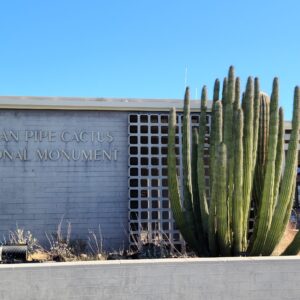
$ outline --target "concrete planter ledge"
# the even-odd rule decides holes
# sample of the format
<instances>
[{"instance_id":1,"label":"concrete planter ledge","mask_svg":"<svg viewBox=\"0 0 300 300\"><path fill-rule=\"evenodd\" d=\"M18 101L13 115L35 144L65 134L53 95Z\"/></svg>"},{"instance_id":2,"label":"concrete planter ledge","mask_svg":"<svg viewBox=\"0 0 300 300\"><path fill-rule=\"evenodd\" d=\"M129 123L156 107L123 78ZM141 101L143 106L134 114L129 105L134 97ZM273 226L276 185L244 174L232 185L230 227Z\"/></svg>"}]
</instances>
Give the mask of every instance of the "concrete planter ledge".
<instances>
[{"instance_id":1,"label":"concrete planter ledge","mask_svg":"<svg viewBox=\"0 0 300 300\"><path fill-rule=\"evenodd\" d=\"M202 258L138 260L74 262L66 263L19 264L11 265L0 265L0 299L8 300L29 299L134 299L154 299L183 300L202 299L206 300L213 299L265 299L300 299L300 257L251 257L247 258Z\"/></svg>"}]
</instances>

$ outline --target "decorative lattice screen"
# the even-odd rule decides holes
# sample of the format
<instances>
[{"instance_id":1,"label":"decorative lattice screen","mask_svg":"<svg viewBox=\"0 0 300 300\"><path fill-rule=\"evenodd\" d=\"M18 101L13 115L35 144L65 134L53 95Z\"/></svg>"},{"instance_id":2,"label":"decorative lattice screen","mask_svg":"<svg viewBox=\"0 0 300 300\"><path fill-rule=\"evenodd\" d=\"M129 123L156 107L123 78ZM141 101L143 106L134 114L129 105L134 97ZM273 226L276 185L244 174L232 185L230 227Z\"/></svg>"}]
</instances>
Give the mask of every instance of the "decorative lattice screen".
<instances>
[{"instance_id":1,"label":"decorative lattice screen","mask_svg":"<svg viewBox=\"0 0 300 300\"><path fill-rule=\"evenodd\" d=\"M162 113L131 113L129 116L129 124L128 128L129 138L129 217L130 246L135 246L137 241L146 234L153 239L157 238L162 239L174 246L180 250L184 245L184 243L173 219L168 198L167 173L167 154L168 132L168 114ZM181 176L182 172L181 163L179 158L181 154L181 146L180 148L182 134L181 130L182 126L182 115L177 115L177 122L176 151L178 159L178 172ZM191 115L191 127L198 127L199 119L199 115ZM209 132L209 125L210 119L207 115L207 135ZM205 155L208 162L208 148ZM208 135L207 136L207 149L208 145Z\"/></svg>"}]
</instances>

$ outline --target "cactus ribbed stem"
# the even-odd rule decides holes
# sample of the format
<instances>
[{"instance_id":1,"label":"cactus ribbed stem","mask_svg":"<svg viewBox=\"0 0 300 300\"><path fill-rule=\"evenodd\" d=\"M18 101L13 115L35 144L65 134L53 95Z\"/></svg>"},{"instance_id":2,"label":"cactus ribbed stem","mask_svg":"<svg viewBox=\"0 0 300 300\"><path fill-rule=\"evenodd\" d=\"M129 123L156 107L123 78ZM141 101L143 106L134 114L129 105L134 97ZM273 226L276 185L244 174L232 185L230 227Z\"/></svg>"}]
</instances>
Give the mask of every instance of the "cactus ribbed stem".
<instances>
[{"instance_id":1,"label":"cactus ribbed stem","mask_svg":"<svg viewBox=\"0 0 300 300\"><path fill-rule=\"evenodd\" d=\"M183 194L184 198L183 205L185 209L186 218L189 229L195 236L195 225L193 217L193 200L192 193L191 170L191 159L190 126L190 97L189 86L186 89L184 100L183 124L182 147L182 154L183 176Z\"/></svg>"},{"instance_id":2,"label":"cactus ribbed stem","mask_svg":"<svg viewBox=\"0 0 300 300\"><path fill-rule=\"evenodd\" d=\"M242 252L243 226L243 205L241 196L243 189L243 139L242 141L243 133L243 113L241 109L240 109L234 113L236 113L236 119L235 142L235 146L234 177L233 207L233 246L234 254L238 255Z\"/></svg>"},{"instance_id":3,"label":"cactus ribbed stem","mask_svg":"<svg viewBox=\"0 0 300 300\"><path fill-rule=\"evenodd\" d=\"M268 234L263 252L263 255L270 255L279 241L282 236L282 232L281 227L287 224L283 224L285 219L285 215L289 213L288 208L291 201L293 201L292 193L293 183L295 175L295 169L297 164L298 150L299 133L300 125L300 88L297 86L294 93L294 106L292 124L292 131L289 143L288 150L285 162L285 166L278 198L277 204L274 211L271 226Z\"/></svg>"},{"instance_id":4,"label":"cactus ribbed stem","mask_svg":"<svg viewBox=\"0 0 300 300\"><path fill-rule=\"evenodd\" d=\"M221 255L225 256L229 256L230 252L228 220L228 214L227 191L227 151L225 143L221 143L217 148L217 154L218 152L217 158L216 183L216 190L218 198L216 205L217 217L217 227L218 245Z\"/></svg>"},{"instance_id":5,"label":"cactus ribbed stem","mask_svg":"<svg viewBox=\"0 0 300 300\"><path fill-rule=\"evenodd\" d=\"M206 125L206 119L207 91L205 85L202 90L201 101L201 111L199 129L199 136L198 153L198 157L197 161L198 165L197 171L198 177L199 197L201 212L201 216L203 227L204 233L208 235L208 218L209 214L206 193L205 173L204 162L204 149L205 145Z\"/></svg>"},{"instance_id":6,"label":"cactus ribbed stem","mask_svg":"<svg viewBox=\"0 0 300 300\"><path fill-rule=\"evenodd\" d=\"M219 79L216 79L214 84L213 97L213 104L217 101L219 100L220 87L220 83Z\"/></svg>"},{"instance_id":7,"label":"cactus ribbed stem","mask_svg":"<svg viewBox=\"0 0 300 300\"><path fill-rule=\"evenodd\" d=\"M224 122L223 126L224 130L223 136L224 138L224 142L227 148L227 190L228 212L228 219L230 228L232 224L232 203L233 183L233 179L234 173L233 175L234 161L234 150L233 127L233 105L235 98L235 85L234 68L231 66L229 70L228 77L227 91L226 96L226 100L224 103ZM230 236L231 239L231 233Z\"/></svg>"},{"instance_id":8,"label":"cactus ribbed stem","mask_svg":"<svg viewBox=\"0 0 300 300\"><path fill-rule=\"evenodd\" d=\"M222 111L223 119L224 119L225 114L225 110L227 98L227 92L228 84L228 80L226 76L223 80L222 93L222 107L223 113ZM223 131L224 129L224 121L223 123Z\"/></svg>"},{"instance_id":9,"label":"cactus ribbed stem","mask_svg":"<svg viewBox=\"0 0 300 300\"><path fill-rule=\"evenodd\" d=\"M221 101L217 101L215 104L215 121L216 119L215 126L215 144L218 145L223 141L223 137L222 130L223 124L222 107L222 103ZM215 152L215 156L216 154L218 152Z\"/></svg>"},{"instance_id":10,"label":"cactus ribbed stem","mask_svg":"<svg viewBox=\"0 0 300 300\"><path fill-rule=\"evenodd\" d=\"M235 82L235 94L233 108L234 112L236 112L240 107L240 78L238 77L236 77Z\"/></svg>"},{"instance_id":11,"label":"cactus ribbed stem","mask_svg":"<svg viewBox=\"0 0 300 300\"><path fill-rule=\"evenodd\" d=\"M232 137L233 111L233 105L235 97L235 83L234 72L234 68L231 66L229 70L226 93L226 96L224 100L224 108L223 106L224 112L224 125L223 123L224 131L223 135L224 137L224 143L225 143L227 147L231 146ZM231 151L230 149L227 149L227 151ZM229 152L227 153L229 156Z\"/></svg>"},{"instance_id":12,"label":"cactus ribbed stem","mask_svg":"<svg viewBox=\"0 0 300 300\"><path fill-rule=\"evenodd\" d=\"M257 219L255 223L253 237L253 245L250 251L250 255L260 255L261 253L270 227L273 210L273 204L275 171L276 153L278 134L278 122L279 124L278 115L278 79L274 78L273 87L271 99L270 110L270 120L269 143L269 148L267 160L266 172L264 182L263 190Z\"/></svg>"},{"instance_id":13,"label":"cactus ribbed stem","mask_svg":"<svg viewBox=\"0 0 300 300\"><path fill-rule=\"evenodd\" d=\"M197 164L198 158L198 147L199 141L198 130L195 128L193 128L192 137L192 163L191 167L192 171L192 181L193 201L193 207L195 224L197 228L196 232L201 232L202 230L201 217L201 211L199 197L198 181L197 168L198 162Z\"/></svg>"},{"instance_id":14,"label":"cactus ribbed stem","mask_svg":"<svg viewBox=\"0 0 300 300\"><path fill-rule=\"evenodd\" d=\"M253 116L254 118L253 109L253 100L254 94L253 80L250 76L247 81L246 90L243 99L242 105L244 113L244 123L243 146L244 151L243 158L244 165L243 180L243 236L243 250L247 249L248 231L248 220L250 208L251 199L252 179L253 157Z\"/></svg>"},{"instance_id":15,"label":"cactus ribbed stem","mask_svg":"<svg viewBox=\"0 0 300 300\"><path fill-rule=\"evenodd\" d=\"M201 236L201 231L198 235L198 242L193 231L191 231L187 223L186 216L181 206L179 186L177 174L176 159L175 146L176 124L176 112L175 108L171 108L169 116L168 139L168 181L169 199L170 201L174 219L183 237L188 244L200 255L206 255L208 254L203 236Z\"/></svg>"},{"instance_id":16,"label":"cactus ribbed stem","mask_svg":"<svg viewBox=\"0 0 300 300\"><path fill-rule=\"evenodd\" d=\"M226 100L227 92L227 85L228 83L227 78L226 76L223 80L222 93L222 102L223 104ZM224 107L223 108L224 110Z\"/></svg>"},{"instance_id":17,"label":"cactus ribbed stem","mask_svg":"<svg viewBox=\"0 0 300 300\"><path fill-rule=\"evenodd\" d=\"M256 161L258 144L259 124L260 104L260 88L259 79L257 78L255 78L254 83L254 108L253 127L253 172L255 171Z\"/></svg>"},{"instance_id":18,"label":"cactus ribbed stem","mask_svg":"<svg viewBox=\"0 0 300 300\"><path fill-rule=\"evenodd\" d=\"M260 94L260 104L259 123L258 142L257 149L257 153L256 160L257 160L255 169L253 189L253 198L255 206L256 211L259 206L260 200L260 196L262 192L265 173L266 167L266 161L269 133L269 108L270 102L269 97L264 94Z\"/></svg>"},{"instance_id":19,"label":"cactus ribbed stem","mask_svg":"<svg viewBox=\"0 0 300 300\"><path fill-rule=\"evenodd\" d=\"M276 154L275 171L274 189L273 196L274 200L273 205L273 213L277 203L277 199L281 180L282 172L282 166L284 155L284 117L283 110L281 107L279 110L279 121L278 138Z\"/></svg>"},{"instance_id":20,"label":"cactus ribbed stem","mask_svg":"<svg viewBox=\"0 0 300 300\"><path fill-rule=\"evenodd\" d=\"M212 182L213 178L212 170L214 165L215 159L215 104L218 100L219 99L220 83L218 79L216 79L214 85L213 100L211 112L211 117L210 136L210 145L209 149L210 163L209 171L210 181L210 186L212 186ZM211 189L210 192L211 194Z\"/></svg>"},{"instance_id":21,"label":"cactus ribbed stem","mask_svg":"<svg viewBox=\"0 0 300 300\"><path fill-rule=\"evenodd\" d=\"M217 252L216 241L216 205L218 197L217 188L217 184L216 180L217 172L215 171L218 167L218 164L216 160L214 160L214 165L211 165L212 170L211 175L212 173L211 188L211 196L209 210L209 235L208 239L211 256L216 256ZM214 109L215 113L214 117L215 127L214 143L217 147L222 141L222 103L218 100L214 105ZM215 157L217 156L216 147L213 156Z\"/></svg>"},{"instance_id":22,"label":"cactus ribbed stem","mask_svg":"<svg viewBox=\"0 0 300 300\"><path fill-rule=\"evenodd\" d=\"M175 221L182 234L186 239L191 234L186 230L185 221L184 215L181 207L180 194L177 173L175 148L176 115L176 111L173 107L170 112L169 118L168 139L168 179L169 197Z\"/></svg>"}]
</instances>

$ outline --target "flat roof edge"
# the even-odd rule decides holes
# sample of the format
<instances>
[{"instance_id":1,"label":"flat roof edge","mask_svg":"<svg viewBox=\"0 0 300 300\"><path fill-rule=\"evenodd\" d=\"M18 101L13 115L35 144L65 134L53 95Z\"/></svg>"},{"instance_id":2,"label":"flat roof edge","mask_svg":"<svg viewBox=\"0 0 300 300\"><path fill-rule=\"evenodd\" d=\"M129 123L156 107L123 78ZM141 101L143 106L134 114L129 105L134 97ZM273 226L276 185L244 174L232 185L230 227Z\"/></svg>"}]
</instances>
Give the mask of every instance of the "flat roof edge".
<instances>
[{"instance_id":1,"label":"flat roof edge","mask_svg":"<svg viewBox=\"0 0 300 300\"><path fill-rule=\"evenodd\" d=\"M0 96L0 109L35 109L40 110L44 109L63 110L103 110L126 111L169 111L170 108L174 107L179 111L183 109L183 100L167 99L138 99L116 98L88 98L54 97L36 97ZM192 100L191 103L191 111L200 111L200 101ZM211 104L209 100L208 107L210 110Z\"/></svg>"},{"instance_id":2,"label":"flat roof edge","mask_svg":"<svg viewBox=\"0 0 300 300\"><path fill-rule=\"evenodd\" d=\"M131 98L101 98L67 97L21 96L0 96L0 109L36 110L76 110L89 111L94 110L101 111L119 111L138 112L136 111L145 112L168 112L170 108L175 107L177 111L183 111L183 100L175 99L153 99ZM200 112L200 100L191 100L191 112ZM291 122L287 120L285 123L285 128L291 128ZM212 101L208 101L208 112L211 112Z\"/></svg>"}]
</instances>

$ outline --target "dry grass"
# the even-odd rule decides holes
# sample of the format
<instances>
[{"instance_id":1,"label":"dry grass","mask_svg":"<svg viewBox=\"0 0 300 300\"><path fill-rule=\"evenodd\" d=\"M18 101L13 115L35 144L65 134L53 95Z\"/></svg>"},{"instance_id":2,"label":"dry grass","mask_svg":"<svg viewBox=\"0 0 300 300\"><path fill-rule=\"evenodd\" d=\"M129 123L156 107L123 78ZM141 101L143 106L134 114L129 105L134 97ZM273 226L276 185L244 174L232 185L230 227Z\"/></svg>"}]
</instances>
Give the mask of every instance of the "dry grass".
<instances>
[{"instance_id":1,"label":"dry grass","mask_svg":"<svg viewBox=\"0 0 300 300\"><path fill-rule=\"evenodd\" d=\"M35 262L43 262L50 261L51 259L50 255L48 255L50 254L44 251L37 251L33 253L28 255L28 261Z\"/></svg>"}]
</instances>

